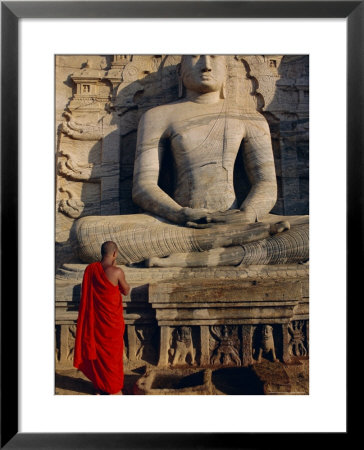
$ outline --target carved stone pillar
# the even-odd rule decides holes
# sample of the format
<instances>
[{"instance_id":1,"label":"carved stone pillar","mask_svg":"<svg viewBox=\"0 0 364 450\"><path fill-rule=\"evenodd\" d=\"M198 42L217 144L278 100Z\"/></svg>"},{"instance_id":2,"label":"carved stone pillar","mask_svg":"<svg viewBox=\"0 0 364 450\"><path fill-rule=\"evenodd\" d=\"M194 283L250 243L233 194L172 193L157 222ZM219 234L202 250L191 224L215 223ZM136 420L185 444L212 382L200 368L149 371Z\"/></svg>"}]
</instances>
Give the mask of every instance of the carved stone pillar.
<instances>
[{"instance_id":1,"label":"carved stone pillar","mask_svg":"<svg viewBox=\"0 0 364 450\"><path fill-rule=\"evenodd\" d=\"M68 327L67 325L64 325L60 326L60 344L59 361L61 365L63 365L67 363L68 345Z\"/></svg>"},{"instance_id":2,"label":"carved stone pillar","mask_svg":"<svg viewBox=\"0 0 364 450\"><path fill-rule=\"evenodd\" d=\"M210 357L209 342L210 337L209 326L204 325L200 327L200 350L201 348L200 364L201 366L208 365Z\"/></svg>"},{"instance_id":3,"label":"carved stone pillar","mask_svg":"<svg viewBox=\"0 0 364 450\"><path fill-rule=\"evenodd\" d=\"M160 352L159 357L158 366L167 366L168 364L168 352L170 345L169 340L170 342L170 327L168 326L161 326L160 329Z\"/></svg>"},{"instance_id":4,"label":"carved stone pillar","mask_svg":"<svg viewBox=\"0 0 364 450\"><path fill-rule=\"evenodd\" d=\"M136 334L135 327L134 325L127 325L128 348L128 358L130 361L134 361L136 356L137 348L137 338Z\"/></svg>"},{"instance_id":5,"label":"carved stone pillar","mask_svg":"<svg viewBox=\"0 0 364 450\"><path fill-rule=\"evenodd\" d=\"M76 325L70 324L64 324L60 326L59 352L59 359L58 361L61 366L72 366L73 364L74 343L75 341Z\"/></svg>"},{"instance_id":6,"label":"carved stone pillar","mask_svg":"<svg viewBox=\"0 0 364 450\"><path fill-rule=\"evenodd\" d=\"M282 358L283 362L288 363L291 361L291 356L289 352L289 341L290 339L288 329L288 324L284 323L283 325L282 323Z\"/></svg>"},{"instance_id":7,"label":"carved stone pillar","mask_svg":"<svg viewBox=\"0 0 364 450\"><path fill-rule=\"evenodd\" d=\"M253 364L253 348L252 350L253 344L253 333L254 329L252 325L243 325L242 328L242 360L243 366L248 366L252 364Z\"/></svg>"}]
</instances>

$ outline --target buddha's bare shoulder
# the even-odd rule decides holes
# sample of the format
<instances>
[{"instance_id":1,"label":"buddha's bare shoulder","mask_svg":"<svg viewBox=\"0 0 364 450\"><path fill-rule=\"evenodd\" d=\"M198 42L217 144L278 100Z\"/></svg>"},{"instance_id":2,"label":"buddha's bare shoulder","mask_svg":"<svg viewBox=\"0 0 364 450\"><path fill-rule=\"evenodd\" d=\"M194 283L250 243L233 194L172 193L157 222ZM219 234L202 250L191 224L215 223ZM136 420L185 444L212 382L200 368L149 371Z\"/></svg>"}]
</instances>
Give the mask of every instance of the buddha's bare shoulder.
<instances>
[{"instance_id":1,"label":"buddha's bare shoulder","mask_svg":"<svg viewBox=\"0 0 364 450\"><path fill-rule=\"evenodd\" d=\"M170 103L157 106L150 109L143 114L142 119L145 121L154 121L158 120L163 122L168 120L172 114L173 117L180 108L180 102L172 102L174 103Z\"/></svg>"},{"instance_id":2,"label":"buddha's bare shoulder","mask_svg":"<svg viewBox=\"0 0 364 450\"><path fill-rule=\"evenodd\" d=\"M229 115L233 118L237 118L240 120L244 127L246 134L252 137L270 133L268 123L266 119L260 112L256 111L246 110L243 108L236 107L231 109Z\"/></svg>"}]
</instances>

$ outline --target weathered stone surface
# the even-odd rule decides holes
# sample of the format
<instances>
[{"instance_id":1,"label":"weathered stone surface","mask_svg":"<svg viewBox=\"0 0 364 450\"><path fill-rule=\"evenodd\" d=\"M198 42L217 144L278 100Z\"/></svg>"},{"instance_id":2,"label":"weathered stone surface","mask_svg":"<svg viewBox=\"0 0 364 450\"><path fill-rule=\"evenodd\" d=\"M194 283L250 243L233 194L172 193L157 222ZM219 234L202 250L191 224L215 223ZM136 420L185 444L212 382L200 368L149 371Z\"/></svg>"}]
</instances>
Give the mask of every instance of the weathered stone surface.
<instances>
[{"instance_id":1,"label":"weathered stone surface","mask_svg":"<svg viewBox=\"0 0 364 450\"><path fill-rule=\"evenodd\" d=\"M228 283L221 280L210 280L196 279L188 282L178 281L173 283L153 284L149 284L149 301L158 307L172 307L176 304L186 304L186 307L190 307L189 303L200 305L204 303L214 304L231 302L235 303L275 301L279 302L284 301L299 301L302 297L302 286L299 281L295 281L279 283L271 283L252 281L242 281L232 280Z\"/></svg>"},{"instance_id":2,"label":"weathered stone surface","mask_svg":"<svg viewBox=\"0 0 364 450\"><path fill-rule=\"evenodd\" d=\"M255 373L260 381L263 385L263 391L265 395L278 395L291 394L292 387L289 376L285 370L283 365L273 362L265 361L264 363L256 365L252 369Z\"/></svg>"},{"instance_id":3,"label":"weathered stone surface","mask_svg":"<svg viewBox=\"0 0 364 450\"><path fill-rule=\"evenodd\" d=\"M134 394L145 395L301 395L308 394L308 367L304 365L286 366L278 362L273 363L266 361L261 364L248 367L209 369L159 369L151 368L135 383Z\"/></svg>"},{"instance_id":4,"label":"weathered stone surface","mask_svg":"<svg viewBox=\"0 0 364 450\"><path fill-rule=\"evenodd\" d=\"M275 284L237 281L224 282L197 280L187 282L155 284L149 284L149 300L156 312L156 319L160 325L168 325L181 324L185 325L254 324L263 322L280 323L287 322L293 317L295 309L302 299L302 290L300 282L283 282Z\"/></svg>"},{"instance_id":5,"label":"weathered stone surface","mask_svg":"<svg viewBox=\"0 0 364 450\"><path fill-rule=\"evenodd\" d=\"M141 395L209 395L213 394L213 387L211 383L211 371L194 370L184 369L183 370L174 368L173 370L169 369L158 370L152 369L138 380L134 388L134 393Z\"/></svg>"}]
</instances>

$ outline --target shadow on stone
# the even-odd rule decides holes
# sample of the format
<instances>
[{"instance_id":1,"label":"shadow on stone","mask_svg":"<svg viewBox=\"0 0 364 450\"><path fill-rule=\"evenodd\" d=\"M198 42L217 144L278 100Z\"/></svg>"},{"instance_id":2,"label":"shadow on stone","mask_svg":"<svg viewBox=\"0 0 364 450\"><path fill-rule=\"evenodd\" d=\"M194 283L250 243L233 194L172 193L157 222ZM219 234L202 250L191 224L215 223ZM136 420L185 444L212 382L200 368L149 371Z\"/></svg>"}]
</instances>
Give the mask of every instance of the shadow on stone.
<instances>
[{"instance_id":1,"label":"shadow on stone","mask_svg":"<svg viewBox=\"0 0 364 450\"><path fill-rule=\"evenodd\" d=\"M61 395L65 393L65 390L68 395L78 395L83 394L94 395L95 390L91 382L81 378L75 376L76 371L68 371L69 375L58 373L60 372L56 373L55 378L55 386L57 395ZM124 375L124 382L123 395L132 395L133 391L133 387L136 382L140 377L138 371L134 370L133 373Z\"/></svg>"},{"instance_id":2,"label":"shadow on stone","mask_svg":"<svg viewBox=\"0 0 364 450\"><path fill-rule=\"evenodd\" d=\"M262 383L254 372L248 367L239 367L235 368L225 368L213 371L212 376L212 382L216 389L217 389L222 393L228 395L263 395L264 393Z\"/></svg>"},{"instance_id":3,"label":"shadow on stone","mask_svg":"<svg viewBox=\"0 0 364 450\"><path fill-rule=\"evenodd\" d=\"M158 374L155 378L152 385L152 389L180 389L201 386L204 382L203 371L202 371L182 377L179 373Z\"/></svg>"},{"instance_id":4,"label":"shadow on stone","mask_svg":"<svg viewBox=\"0 0 364 450\"><path fill-rule=\"evenodd\" d=\"M73 391L78 394L80 393L87 394L94 394L94 389L92 383L88 381L82 379L56 373L55 376L55 388L69 391Z\"/></svg>"}]
</instances>

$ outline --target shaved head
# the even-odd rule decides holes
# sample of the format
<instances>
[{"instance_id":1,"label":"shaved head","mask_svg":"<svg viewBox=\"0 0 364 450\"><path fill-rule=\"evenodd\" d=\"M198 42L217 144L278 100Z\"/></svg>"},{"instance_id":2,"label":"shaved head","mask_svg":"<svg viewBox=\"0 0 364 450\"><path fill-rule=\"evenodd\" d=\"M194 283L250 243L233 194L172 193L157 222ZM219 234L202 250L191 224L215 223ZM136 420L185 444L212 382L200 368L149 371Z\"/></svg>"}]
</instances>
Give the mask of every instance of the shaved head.
<instances>
[{"instance_id":1,"label":"shaved head","mask_svg":"<svg viewBox=\"0 0 364 450\"><path fill-rule=\"evenodd\" d=\"M112 241L107 241L103 243L101 247L101 253L102 257L106 256L107 255L112 255L116 250L117 252L117 245Z\"/></svg>"}]
</instances>

